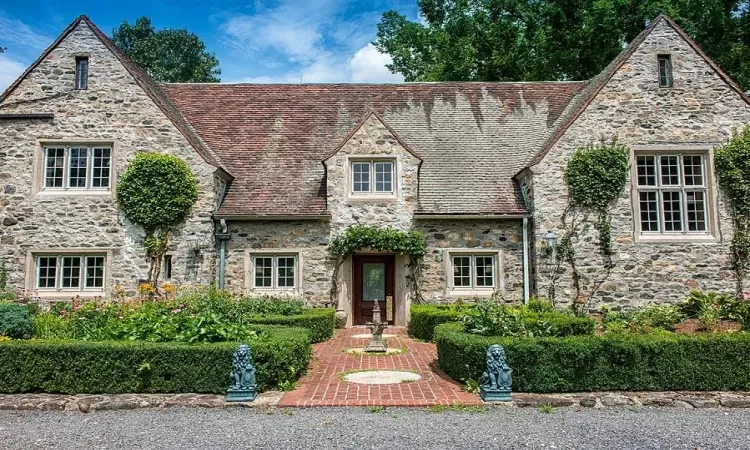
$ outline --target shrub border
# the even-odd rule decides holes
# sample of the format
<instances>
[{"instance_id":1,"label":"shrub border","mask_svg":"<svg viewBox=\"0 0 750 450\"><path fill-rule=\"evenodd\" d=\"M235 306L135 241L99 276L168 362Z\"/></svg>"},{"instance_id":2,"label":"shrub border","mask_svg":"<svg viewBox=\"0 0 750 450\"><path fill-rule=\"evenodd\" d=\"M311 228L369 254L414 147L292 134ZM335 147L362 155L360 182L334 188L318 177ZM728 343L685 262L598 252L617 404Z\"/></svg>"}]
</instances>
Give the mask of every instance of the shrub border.
<instances>
[{"instance_id":1,"label":"shrub border","mask_svg":"<svg viewBox=\"0 0 750 450\"><path fill-rule=\"evenodd\" d=\"M509 364L513 370L513 391L546 393L557 392L618 391L713 391L750 390L750 335L742 333L705 334L683 335L667 333L591 336L573 336L561 338L511 338L478 336L463 332L463 325L459 323L440 324L435 330L439 367L448 375L459 380L479 380L484 370L486 348L492 344L504 345Z\"/></svg>"},{"instance_id":2,"label":"shrub border","mask_svg":"<svg viewBox=\"0 0 750 450\"><path fill-rule=\"evenodd\" d=\"M275 325L294 327L300 327L309 330L311 341L315 343L323 342L333 337L335 328L335 309L331 308L306 308L302 314L285 316L281 315L256 316L250 317L247 321L254 324Z\"/></svg>"},{"instance_id":3,"label":"shrub border","mask_svg":"<svg viewBox=\"0 0 750 450\"><path fill-rule=\"evenodd\" d=\"M86 341L16 340L0 343L0 393L40 392L74 394L161 393L202 393L225 394L228 387L234 352L238 343L187 344L179 343L157 343L122 341L90 342ZM305 371L311 358L310 335L308 329L257 325L252 328L269 334L269 338L250 342L260 390L276 388L294 381Z\"/></svg>"}]
</instances>

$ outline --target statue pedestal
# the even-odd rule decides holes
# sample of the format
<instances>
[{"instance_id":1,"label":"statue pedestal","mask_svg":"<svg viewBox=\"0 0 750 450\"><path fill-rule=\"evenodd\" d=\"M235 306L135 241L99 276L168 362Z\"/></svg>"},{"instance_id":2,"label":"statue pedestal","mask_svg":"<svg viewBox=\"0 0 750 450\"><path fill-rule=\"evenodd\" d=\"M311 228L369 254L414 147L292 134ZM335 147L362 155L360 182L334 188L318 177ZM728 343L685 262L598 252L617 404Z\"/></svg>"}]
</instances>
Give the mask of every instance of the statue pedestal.
<instances>
[{"instance_id":1,"label":"statue pedestal","mask_svg":"<svg viewBox=\"0 0 750 450\"><path fill-rule=\"evenodd\" d=\"M480 396L483 401L488 402L507 402L511 401L511 390L491 389L480 387Z\"/></svg>"},{"instance_id":2,"label":"statue pedestal","mask_svg":"<svg viewBox=\"0 0 750 450\"><path fill-rule=\"evenodd\" d=\"M227 393L226 402L249 402L253 401L256 397L256 391L254 388L249 390L235 390L229 389Z\"/></svg>"},{"instance_id":3,"label":"statue pedestal","mask_svg":"<svg viewBox=\"0 0 750 450\"><path fill-rule=\"evenodd\" d=\"M369 353L372 352L384 353L388 351L383 341L382 334L374 334L371 340L367 346L364 351Z\"/></svg>"}]
</instances>

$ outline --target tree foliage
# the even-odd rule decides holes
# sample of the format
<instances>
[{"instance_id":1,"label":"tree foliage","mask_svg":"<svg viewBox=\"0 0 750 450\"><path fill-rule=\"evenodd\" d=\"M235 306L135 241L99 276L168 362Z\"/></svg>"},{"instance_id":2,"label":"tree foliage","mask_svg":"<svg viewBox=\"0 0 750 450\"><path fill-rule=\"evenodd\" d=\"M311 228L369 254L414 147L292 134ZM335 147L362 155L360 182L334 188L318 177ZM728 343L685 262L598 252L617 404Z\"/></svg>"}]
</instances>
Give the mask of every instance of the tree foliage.
<instances>
[{"instance_id":1,"label":"tree foliage","mask_svg":"<svg viewBox=\"0 0 750 450\"><path fill-rule=\"evenodd\" d=\"M734 225L734 232L732 240L732 251L733 263L737 278L737 288L738 292L744 288L744 279L750 267L750 124L742 130L736 133L728 143L716 149L715 156L715 169L721 190L727 197L731 206Z\"/></svg>"},{"instance_id":2,"label":"tree foliage","mask_svg":"<svg viewBox=\"0 0 750 450\"><path fill-rule=\"evenodd\" d=\"M117 185L117 199L120 207L127 218L137 225L142 226L146 233L145 245L151 260L151 266L149 272L149 282L156 284L160 270L162 258L167 249L169 236L173 228L184 221L198 196L197 181L187 164L177 157L153 153L138 153L126 170Z\"/></svg>"},{"instance_id":3,"label":"tree foliage","mask_svg":"<svg viewBox=\"0 0 750 450\"><path fill-rule=\"evenodd\" d=\"M628 0L419 0L418 4L424 22L413 22L395 11L386 11L381 20L375 45L380 51L389 54L393 60L389 70L404 75L407 81L504 81L575 80L588 79L600 72L644 27L647 22L662 12L675 19L715 61L746 89L750 89L750 14L746 0L647 0L635 2Z\"/></svg>"},{"instance_id":4,"label":"tree foliage","mask_svg":"<svg viewBox=\"0 0 750 450\"><path fill-rule=\"evenodd\" d=\"M118 27L114 29L112 39L115 45L158 82L218 82L220 73L219 62L213 53L207 51L205 45L197 35L185 29L171 29L155 30L149 18L143 15L132 25L125 21Z\"/></svg>"}]
</instances>

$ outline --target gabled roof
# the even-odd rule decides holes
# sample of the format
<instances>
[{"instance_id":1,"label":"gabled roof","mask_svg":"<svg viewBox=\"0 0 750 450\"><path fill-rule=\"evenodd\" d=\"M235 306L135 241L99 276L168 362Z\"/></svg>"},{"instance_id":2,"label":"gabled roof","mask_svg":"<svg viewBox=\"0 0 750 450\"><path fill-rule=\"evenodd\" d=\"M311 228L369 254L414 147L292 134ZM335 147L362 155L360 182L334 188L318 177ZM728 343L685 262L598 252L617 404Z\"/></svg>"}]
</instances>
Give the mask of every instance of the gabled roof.
<instances>
[{"instance_id":1,"label":"gabled roof","mask_svg":"<svg viewBox=\"0 0 750 450\"><path fill-rule=\"evenodd\" d=\"M342 141L332 152L323 158L324 163L341 150L362 127L372 116L381 123L391 134L402 147L421 162L424 160L403 140L393 128L374 111L370 111L348 135Z\"/></svg>"},{"instance_id":2,"label":"gabled roof","mask_svg":"<svg viewBox=\"0 0 750 450\"><path fill-rule=\"evenodd\" d=\"M599 74L590 80L589 85L578 94L571 102L569 107L564 114L565 118L560 126L538 153L526 164L525 169L535 165L542 161L546 155L567 130L586 109L597 95L643 42L650 33L662 22L666 23L677 32L696 53L701 56L723 81L739 94L742 99L750 105L750 99L746 93L707 55L697 45L672 19L664 15L660 15L636 36L622 52Z\"/></svg>"},{"instance_id":3,"label":"gabled roof","mask_svg":"<svg viewBox=\"0 0 750 450\"><path fill-rule=\"evenodd\" d=\"M53 43L27 68L25 72L6 89L0 96L0 108L4 101L37 66L81 23L85 23L97 37L119 61L135 80L137 83L167 117L206 162L225 172L227 177L231 177L217 156L194 131L191 126L164 94L157 83L125 54L121 52L107 36L86 16L82 15L73 21Z\"/></svg>"},{"instance_id":4,"label":"gabled roof","mask_svg":"<svg viewBox=\"0 0 750 450\"><path fill-rule=\"evenodd\" d=\"M568 103L588 83L582 82L549 82L545 83L454 83L265 85L243 84L166 84L161 87L202 137L228 164L235 177L217 214L223 216L319 216L327 213L325 169L321 161L330 156L362 122L362 118L375 114L403 144L421 159L418 213L432 215L495 215L528 213L513 177L551 135Z\"/></svg>"}]
</instances>

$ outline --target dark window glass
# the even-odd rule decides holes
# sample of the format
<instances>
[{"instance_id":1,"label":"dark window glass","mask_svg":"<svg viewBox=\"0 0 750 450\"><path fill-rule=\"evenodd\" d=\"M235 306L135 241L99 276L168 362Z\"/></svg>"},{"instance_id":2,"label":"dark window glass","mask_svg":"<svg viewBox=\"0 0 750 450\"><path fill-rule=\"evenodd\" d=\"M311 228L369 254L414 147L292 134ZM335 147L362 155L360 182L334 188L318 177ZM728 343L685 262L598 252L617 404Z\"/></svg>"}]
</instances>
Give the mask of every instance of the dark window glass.
<instances>
[{"instance_id":1,"label":"dark window glass","mask_svg":"<svg viewBox=\"0 0 750 450\"><path fill-rule=\"evenodd\" d=\"M88 84L89 61L88 57L76 57L75 88L81 90L87 90Z\"/></svg>"},{"instance_id":2,"label":"dark window glass","mask_svg":"<svg viewBox=\"0 0 750 450\"><path fill-rule=\"evenodd\" d=\"M659 87L670 87L673 85L672 64L670 55L658 55L659 82Z\"/></svg>"}]
</instances>

